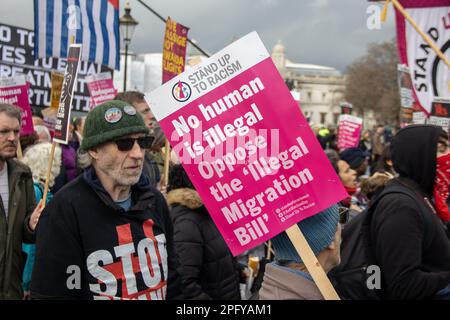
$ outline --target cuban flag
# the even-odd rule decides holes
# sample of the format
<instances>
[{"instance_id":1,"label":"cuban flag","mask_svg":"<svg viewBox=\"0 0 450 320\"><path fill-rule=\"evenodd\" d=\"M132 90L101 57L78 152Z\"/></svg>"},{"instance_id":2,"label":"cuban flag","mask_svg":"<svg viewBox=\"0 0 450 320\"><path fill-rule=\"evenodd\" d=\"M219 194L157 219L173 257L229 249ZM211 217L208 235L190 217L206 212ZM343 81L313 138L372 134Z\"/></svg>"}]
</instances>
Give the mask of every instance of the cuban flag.
<instances>
[{"instance_id":1,"label":"cuban flag","mask_svg":"<svg viewBox=\"0 0 450 320\"><path fill-rule=\"evenodd\" d=\"M120 65L119 24L119 0L34 0L35 26L35 44L34 53L36 59L48 57L66 58L71 37L73 36L76 43L82 44L82 49L81 60L93 62L107 66L112 69L118 70Z\"/></svg>"}]
</instances>

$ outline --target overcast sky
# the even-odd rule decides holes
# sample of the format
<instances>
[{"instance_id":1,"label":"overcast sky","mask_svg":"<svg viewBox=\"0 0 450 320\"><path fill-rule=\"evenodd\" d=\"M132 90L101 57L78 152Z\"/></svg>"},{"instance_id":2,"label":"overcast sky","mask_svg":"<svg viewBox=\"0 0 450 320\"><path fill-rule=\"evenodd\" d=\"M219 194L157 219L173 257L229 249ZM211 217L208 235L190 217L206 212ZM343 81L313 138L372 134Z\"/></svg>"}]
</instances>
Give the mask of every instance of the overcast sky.
<instances>
[{"instance_id":1,"label":"overcast sky","mask_svg":"<svg viewBox=\"0 0 450 320\"><path fill-rule=\"evenodd\" d=\"M383 23L380 30L369 30L366 23L369 15L366 11L371 4L364 0L190 0L143 0L164 17L168 16L190 28L189 37L195 39L200 47L207 52L215 53L234 40L252 31L257 31L270 52L279 39L285 46L288 57L292 62L318 64L334 67L342 71L355 59L364 54L368 43L385 41L393 38L395 34L393 10L390 6L387 22ZM132 16L139 21L131 45L131 50L137 53L146 53L161 52L164 29L164 24L136 0L130 0ZM0 22L33 29L33 0L1 0ZM123 15L123 7L126 1L120 0L121 10L120 15Z\"/></svg>"}]
</instances>

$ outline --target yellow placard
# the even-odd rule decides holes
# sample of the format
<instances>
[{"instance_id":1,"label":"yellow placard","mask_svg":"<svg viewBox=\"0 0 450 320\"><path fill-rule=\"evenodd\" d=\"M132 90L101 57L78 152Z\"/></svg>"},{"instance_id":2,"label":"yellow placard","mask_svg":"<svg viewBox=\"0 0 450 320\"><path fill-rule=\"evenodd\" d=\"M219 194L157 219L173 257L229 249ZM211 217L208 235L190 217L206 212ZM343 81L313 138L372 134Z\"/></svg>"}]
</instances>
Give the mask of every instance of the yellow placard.
<instances>
[{"instance_id":1,"label":"yellow placard","mask_svg":"<svg viewBox=\"0 0 450 320\"><path fill-rule=\"evenodd\" d=\"M64 74L52 71L51 74L51 98L50 107L51 109L55 109L57 110L59 106L60 97L61 95L62 85L64 78Z\"/></svg>"}]
</instances>

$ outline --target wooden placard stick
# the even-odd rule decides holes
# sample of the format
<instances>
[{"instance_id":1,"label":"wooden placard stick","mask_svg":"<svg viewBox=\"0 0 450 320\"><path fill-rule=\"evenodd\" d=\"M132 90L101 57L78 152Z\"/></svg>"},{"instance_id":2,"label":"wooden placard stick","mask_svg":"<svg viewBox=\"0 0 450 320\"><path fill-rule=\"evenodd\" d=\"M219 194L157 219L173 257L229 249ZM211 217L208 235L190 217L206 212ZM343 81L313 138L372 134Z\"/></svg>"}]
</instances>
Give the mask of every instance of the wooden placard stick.
<instances>
[{"instance_id":1,"label":"wooden placard stick","mask_svg":"<svg viewBox=\"0 0 450 320\"><path fill-rule=\"evenodd\" d=\"M167 138L165 141L165 149L164 168L164 179L163 184L164 182L164 187L167 187L169 179L169 173L170 155L170 144Z\"/></svg>"},{"instance_id":2,"label":"wooden placard stick","mask_svg":"<svg viewBox=\"0 0 450 320\"><path fill-rule=\"evenodd\" d=\"M267 244L267 250L266 259L269 260L271 259L272 251L272 242L270 239Z\"/></svg>"},{"instance_id":3,"label":"wooden placard stick","mask_svg":"<svg viewBox=\"0 0 450 320\"><path fill-rule=\"evenodd\" d=\"M286 230L285 230L289 238L313 279L318 288L323 296L325 300L341 300L331 283L325 272L314 254L307 241L297 224L295 224Z\"/></svg>"},{"instance_id":4,"label":"wooden placard stick","mask_svg":"<svg viewBox=\"0 0 450 320\"><path fill-rule=\"evenodd\" d=\"M58 143L59 142L53 141L49 157L47 170L46 174L46 178L44 190L43 195L41 200L43 208L46 206L46 201L49 188L49 181L52 167L54 158L55 149ZM70 38L70 42L69 46L75 43L75 36L71 34Z\"/></svg>"},{"instance_id":5,"label":"wooden placard stick","mask_svg":"<svg viewBox=\"0 0 450 320\"><path fill-rule=\"evenodd\" d=\"M17 149L17 156L18 160L22 160L23 156L23 154L21 146L20 140L19 138Z\"/></svg>"},{"instance_id":6,"label":"wooden placard stick","mask_svg":"<svg viewBox=\"0 0 450 320\"><path fill-rule=\"evenodd\" d=\"M44 190L42 198L42 203L43 209L46 205L46 201L43 199L46 199L49 188L49 181L54 158L55 149L57 144L57 142L52 142L52 145L49 157L48 165L46 174L46 178Z\"/></svg>"}]
</instances>

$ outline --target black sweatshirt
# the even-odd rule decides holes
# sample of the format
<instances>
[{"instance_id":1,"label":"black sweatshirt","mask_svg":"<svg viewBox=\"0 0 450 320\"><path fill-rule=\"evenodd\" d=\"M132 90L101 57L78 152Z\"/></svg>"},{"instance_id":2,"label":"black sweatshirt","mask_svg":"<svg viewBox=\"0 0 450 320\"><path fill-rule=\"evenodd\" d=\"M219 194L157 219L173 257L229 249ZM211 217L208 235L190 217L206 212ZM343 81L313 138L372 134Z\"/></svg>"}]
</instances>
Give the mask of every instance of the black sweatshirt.
<instances>
[{"instance_id":1,"label":"black sweatshirt","mask_svg":"<svg viewBox=\"0 0 450 320\"><path fill-rule=\"evenodd\" d=\"M382 288L387 299L420 299L433 297L437 292L450 284L450 243L442 223L434 212L430 202L429 207L424 198L429 199L432 193L436 168L436 149L441 128L430 126L411 126L401 130L394 139L392 146L393 161L395 170L400 174L400 178L390 182L386 188L391 185L395 185L412 190L417 194L417 199L426 203L422 210L414 200L405 195L399 194L387 195L381 199L375 210L371 227L371 233L374 246L376 260L381 269L384 288Z\"/></svg>"},{"instance_id":2,"label":"black sweatshirt","mask_svg":"<svg viewBox=\"0 0 450 320\"><path fill-rule=\"evenodd\" d=\"M132 207L127 211L116 205L102 186L93 169L89 170L59 191L43 212L37 228L36 250L36 258L31 285L32 298L45 299L155 299L178 298L180 280L176 274L176 263L173 245L173 230L166 202L160 193L149 186L147 178L142 174L139 183L132 187Z\"/></svg>"}]
</instances>

